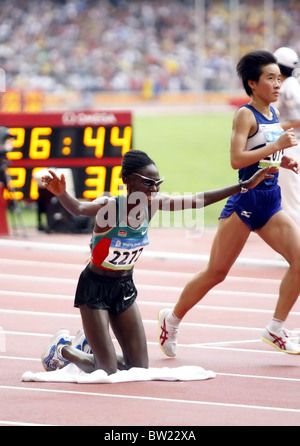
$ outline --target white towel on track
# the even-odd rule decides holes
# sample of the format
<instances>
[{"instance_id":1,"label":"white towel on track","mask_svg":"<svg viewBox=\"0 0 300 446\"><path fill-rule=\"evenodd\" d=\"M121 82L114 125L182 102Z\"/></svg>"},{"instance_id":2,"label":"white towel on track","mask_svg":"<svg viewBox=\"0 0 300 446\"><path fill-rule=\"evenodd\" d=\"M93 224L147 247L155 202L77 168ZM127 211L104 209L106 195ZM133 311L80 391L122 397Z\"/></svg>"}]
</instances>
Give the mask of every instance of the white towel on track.
<instances>
[{"instance_id":1,"label":"white towel on track","mask_svg":"<svg viewBox=\"0 0 300 446\"><path fill-rule=\"evenodd\" d=\"M28 371L23 374L22 381L29 382L29 381L42 382L56 382L89 383L114 383L140 381L162 380L169 381L184 381L203 380L213 378L216 376L214 372L209 370L208 371L196 366L184 366L176 368L170 368L166 367L160 368L150 368L146 369L142 368L131 368L130 370L120 371L113 374L109 375L103 370L97 370L91 373L86 373L82 371L73 364L70 364L62 369L50 372L39 372L35 373Z\"/></svg>"}]
</instances>

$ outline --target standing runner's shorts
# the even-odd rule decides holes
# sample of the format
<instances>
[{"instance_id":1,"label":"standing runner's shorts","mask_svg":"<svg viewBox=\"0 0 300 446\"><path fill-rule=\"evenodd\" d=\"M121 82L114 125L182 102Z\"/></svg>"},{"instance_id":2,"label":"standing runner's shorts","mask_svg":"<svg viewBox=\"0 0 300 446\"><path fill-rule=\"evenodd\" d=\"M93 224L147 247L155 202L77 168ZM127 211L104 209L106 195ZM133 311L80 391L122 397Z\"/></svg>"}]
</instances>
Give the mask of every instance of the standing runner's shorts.
<instances>
[{"instance_id":1,"label":"standing runner's shorts","mask_svg":"<svg viewBox=\"0 0 300 446\"><path fill-rule=\"evenodd\" d=\"M252 231L260 228L266 224L273 215L282 209L281 204L281 192L280 187L277 185L269 189L249 189L247 193L241 194L241 193L230 196L219 218L225 218L230 216L234 212L236 212L240 219L249 226Z\"/></svg>"},{"instance_id":2,"label":"standing runner's shorts","mask_svg":"<svg viewBox=\"0 0 300 446\"><path fill-rule=\"evenodd\" d=\"M117 315L129 308L134 302L137 296L137 291L132 278L132 274L121 276L112 277L100 275L90 270L89 266L87 266L80 275L76 291L74 305L76 307L85 304L91 309L103 309L108 311L109 313Z\"/></svg>"}]
</instances>

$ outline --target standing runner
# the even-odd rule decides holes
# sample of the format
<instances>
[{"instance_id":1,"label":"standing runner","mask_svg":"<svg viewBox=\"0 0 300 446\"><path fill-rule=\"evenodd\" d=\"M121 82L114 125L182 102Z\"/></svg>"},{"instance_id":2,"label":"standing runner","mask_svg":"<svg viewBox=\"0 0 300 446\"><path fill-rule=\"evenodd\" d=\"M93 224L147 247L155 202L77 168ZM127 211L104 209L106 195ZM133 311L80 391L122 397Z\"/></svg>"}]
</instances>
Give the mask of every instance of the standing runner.
<instances>
[{"instance_id":1,"label":"standing runner","mask_svg":"<svg viewBox=\"0 0 300 446\"><path fill-rule=\"evenodd\" d=\"M262 340L285 353L300 354L300 345L292 343L283 327L291 309L296 301L300 291L300 229L296 224L281 208L280 188L278 184L278 173L273 178L265 180L249 192L244 190L229 198L221 214L218 229L212 247L208 265L188 282L172 311L166 308L159 313L159 344L166 355L172 357L176 355L178 328L183 317L195 305L216 285L224 280L245 244L251 232L255 231L264 241L287 260L289 267L281 282L278 300L273 317L263 334ZM256 172L261 166L272 165L289 169L297 175L299 163L283 154L284 149L297 144L293 128L284 132L279 123L277 112L270 104L278 99L281 82L280 70L273 55L266 51L254 51L243 56L237 66L237 71L242 80L246 93L251 97L249 104L243 106L235 113L231 142L231 164L234 169L239 169L239 180L242 181Z\"/></svg>"},{"instance_id":2,"label":"standing runner","mask_svg":"<svg viewBox=\"0 0 300 446\"><path fill-rule=\"evenodd\" d=\"M67 193L64 175L59 179L53 172L42 178L45 187L57 196L62 205L73 215L96 216L92 239L91 260L80 276L76 292L74 305L79 308L84 329L78 332L73 347L69 332L64 329L58 331L41 356L45 370L54 370L72 362L84 371L88 373L101 368L109 374L116 372L118 368L128 369L132 367L148 368L148 356L146 338L142 321L136 301L137 291L132 278L133 268L144 247L149 244L147 234L149 222L157 210L172 210L199 208L223 199L241 190L240 184L218 190L181 197L172 197L158 193L162 180L155 164L143 151L131 150L124 155L122 166L122 179L127 188L127 195L116 197L102 197L90 202L81 202ZM262 180L271 176L272 169L263 169L250 179L245 181L243 187L252 188ZM117 357L109 329L110 325L122 350L122 355Z\"/></svg>"}]
</instances>

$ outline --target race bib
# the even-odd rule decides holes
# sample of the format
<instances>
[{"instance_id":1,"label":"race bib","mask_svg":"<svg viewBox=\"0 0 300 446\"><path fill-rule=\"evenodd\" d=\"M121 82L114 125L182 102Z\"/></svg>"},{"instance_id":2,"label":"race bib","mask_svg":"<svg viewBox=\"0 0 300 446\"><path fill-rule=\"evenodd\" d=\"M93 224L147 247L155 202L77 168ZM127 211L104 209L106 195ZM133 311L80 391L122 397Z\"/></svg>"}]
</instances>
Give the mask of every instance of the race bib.
<instances>
[{"instance_id":1,"label":"race bib","mask_svg":"<svg viewBox=\"0 0 300 446\"><path fill-rule=\"evenodd\" d=\"M118 270L122 270L131 269L141 254L145 246L149 244L147 233L143 239L132 239L128 238L124 239L114 238L112 239L111 243L107 257L103 260L102 266L109 269Z\"/></svg>"},{"instance_id":2,"label":"race bib","mask_svg":"<svg viewBox=\"0 0 300 446\"><path fill-rule=\"evenodd\" d=\"M275 126L264 125L260 125L260 129L263 133L265 137L267 143L269 143L276 142L284 131L280 125L278 124L273 125ZM269 166L274 166L278 167L280 166L284 150L280 150L268 156L259 162L259 167L263 168Z\"/></svg>"},{"instance_id":3,"label":"race bib","mask_svg":"<svg viewBox=\"0 0 300 446\"><path fill-rule=\"evenodd\" d=\"M263 168L269 166L275 166L279 167L280 166L284 150L281 150L277 152L276 152L260 161L259 163L259 167Z\"/></svg>"}]
</instances>

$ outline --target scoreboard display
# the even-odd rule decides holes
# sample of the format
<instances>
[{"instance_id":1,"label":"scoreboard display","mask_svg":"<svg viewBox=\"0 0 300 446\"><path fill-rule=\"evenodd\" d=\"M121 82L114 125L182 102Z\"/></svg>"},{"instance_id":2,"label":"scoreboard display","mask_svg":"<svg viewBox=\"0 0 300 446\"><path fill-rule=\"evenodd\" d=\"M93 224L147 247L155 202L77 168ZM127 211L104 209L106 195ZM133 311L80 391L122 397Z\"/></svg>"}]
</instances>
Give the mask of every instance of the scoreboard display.
<instances>
[{"instance_id":1,"label":"scoreboard display","mask_svg":"<svg viewBox=\"0 0 300 446\"><path fill-rule=\"evenodd\" d=\"M25 199L36 200L38 196L38 187L34 177L40 169L70 169L73 180L74 192L77 198L94 199L106 192L116 195L122 193L121 164L123 155L132 148L132 117L130 112L98 111L67 111L59 113L0 113L0 125L7 127L13 136L13 150L7 153L7 157L10 163L7 172L12 192L17 200Z\"/></svg>"}]
</instances>

